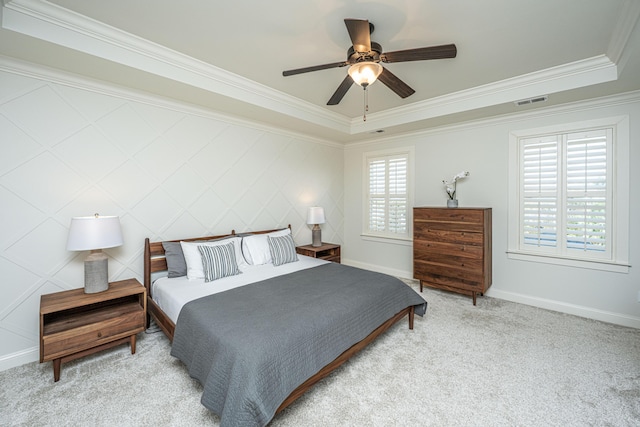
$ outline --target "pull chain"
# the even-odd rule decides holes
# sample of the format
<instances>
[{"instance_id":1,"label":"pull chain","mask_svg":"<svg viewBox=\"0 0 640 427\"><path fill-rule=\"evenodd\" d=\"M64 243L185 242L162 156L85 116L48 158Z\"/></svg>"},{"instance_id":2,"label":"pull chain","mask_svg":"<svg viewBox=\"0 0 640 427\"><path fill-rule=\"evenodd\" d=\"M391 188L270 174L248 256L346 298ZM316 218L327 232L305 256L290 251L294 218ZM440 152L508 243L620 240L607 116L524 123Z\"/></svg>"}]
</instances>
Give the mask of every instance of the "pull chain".
<instances>
[{"instance_id":1,"label":"pull chain","mask_svg":"<svg viewBox=\"0 0 640 427\"><path fill-rule=\"evenodd\" d=\"M363 121L366 121L366 114L368 111L368 93L367 88L368 87L364 86L364 96L363 117Z\"/></svg>"}]
</instances>

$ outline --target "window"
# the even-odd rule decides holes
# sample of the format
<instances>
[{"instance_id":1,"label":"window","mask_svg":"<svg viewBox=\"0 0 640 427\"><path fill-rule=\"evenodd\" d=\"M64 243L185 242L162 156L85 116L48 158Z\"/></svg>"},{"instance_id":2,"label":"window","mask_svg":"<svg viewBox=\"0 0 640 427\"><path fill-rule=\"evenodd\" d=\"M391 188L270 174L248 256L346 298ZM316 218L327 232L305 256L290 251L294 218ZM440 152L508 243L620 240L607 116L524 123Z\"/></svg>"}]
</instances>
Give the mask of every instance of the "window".
<instances>
[{"instance_id":1,"label":"window","mask_svg":"<svg viewBox=\"0 0 640 427\"><path fill-rule=\"evenodd\" d=\"M365 179L364 234L372 236L406 239L410 238L410 220L409 213L411 202L409 195L410 179L410 170L411 150L405 150L394 152L365 153Z\"/></svg>"},{"instance_id":2,"label":"window","mask_svg":"<svg viewBox=\"0 0 640 427\"><path fill-rule=\"evenodd\" d=\"M611 120L607 123L586 123L578 125L560 127L554 131L544 130L511 134L510 169L509 253L511 258L526 259L536 256L544 262L585 266L579 263L591 263L587 267L619 271L615 265L620 263L624 270L627 264L628 240L621 234L628 229L628 215L624 215L625 193L628 189L628 166L620 157L623 148L629 146L622 142L621 121Z\"/></svg>"},{"instance_id":3,"label":"window","mask_svg":"<svg viewBox=\"0 0 640 427\"><path fill-rule=\"evenodd\" d=\"M522 182L520 201L522 212L520 227L522 235L521 246L528 250L537 250L581 256L610 258L610 213L612 201L610 181L611 163L612 128L522 139L520 143Z\"/></svg>"}]
</instances>

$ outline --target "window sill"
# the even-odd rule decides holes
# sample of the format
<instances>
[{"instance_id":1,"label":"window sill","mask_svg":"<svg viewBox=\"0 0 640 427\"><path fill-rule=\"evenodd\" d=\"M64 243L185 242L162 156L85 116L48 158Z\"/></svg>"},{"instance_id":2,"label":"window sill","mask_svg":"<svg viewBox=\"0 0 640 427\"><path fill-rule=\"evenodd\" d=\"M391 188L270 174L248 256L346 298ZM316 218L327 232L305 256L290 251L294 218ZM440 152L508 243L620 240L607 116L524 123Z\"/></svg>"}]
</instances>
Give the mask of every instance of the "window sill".
<instances>
[{"instance_id":1,"label":"window sill","mask_svg":"<svg viewBox=\"0 0 640 427\"><path fill-rule=\"evenodd\" d=\"M413 246L413 239L406 237L399 237L393 236L395 237L375 235L362 233L361 236L362 240L377 242L381 243L394 244L406 246Z\"/></svg>"},{"instance_id":2,"label":"window sill","mask_svg":"<svg viewBox=\"0 0 640 427\"><path fill-rule=\"evenodd\" d=\"M507 251L507 255L509 259L558 265L597 270L621 273L628 273L630 265L611 261L576 259L556 256L552 256L547 254L536 254L514 251Z\"/></svg>"}]
</instances>

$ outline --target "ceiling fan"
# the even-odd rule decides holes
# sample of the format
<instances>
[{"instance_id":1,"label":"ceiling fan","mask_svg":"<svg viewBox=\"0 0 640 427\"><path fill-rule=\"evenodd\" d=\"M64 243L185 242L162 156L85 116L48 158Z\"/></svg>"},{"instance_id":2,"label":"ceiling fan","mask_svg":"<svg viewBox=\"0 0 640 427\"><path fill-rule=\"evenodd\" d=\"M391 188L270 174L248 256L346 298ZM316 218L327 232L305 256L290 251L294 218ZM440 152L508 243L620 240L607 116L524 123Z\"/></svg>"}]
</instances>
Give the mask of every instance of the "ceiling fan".
<instances>
[{"instance_id":1,"label":"ceiling fan","mask_svg":"<svg viewBox=\"0 0 640 427\"><path fill-rule=\"evenodd\" d=\"M382 45L371 41L370 36L374 30L374 25L367 20L351 19L344 19L353 46L348 49L346 61L332 63L284 71L282 76L289 76L309 72L340 67L349 66L348 74L327 103L327 105L337 105L342 99L354 82L366 89L366 87L378 79L403 99L416 92L387 69L381 66L380 62L387 63L452 58L456 58L457 50L455 44L451 44L403 50L383 53Z\"/></svg>"}]
</instances>

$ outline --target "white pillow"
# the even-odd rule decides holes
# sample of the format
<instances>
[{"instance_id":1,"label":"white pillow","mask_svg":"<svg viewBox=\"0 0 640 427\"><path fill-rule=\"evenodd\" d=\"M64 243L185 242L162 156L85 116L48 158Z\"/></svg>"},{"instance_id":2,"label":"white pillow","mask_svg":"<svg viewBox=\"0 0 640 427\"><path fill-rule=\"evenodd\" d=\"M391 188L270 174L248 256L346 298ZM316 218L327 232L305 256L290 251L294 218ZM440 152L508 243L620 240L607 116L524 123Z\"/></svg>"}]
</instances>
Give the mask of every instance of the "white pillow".
<instances>
[{"instance_id":1,"label":"white pillow","mask_svg":"<svg viewBox=\"0 0 640 427\"><path fill-rule=\"evenodd\" d=\"M229 238L224 238L220 240L212 241L187 242L183 241L180 242L187 267L187 276L189 280L205 278L205 275L200 251L198 250L198 246L214 246L227 244L233 241L235 250L236 261L239 267L242 267L247 265L242 255L241 246L241 237L231 237Z\"/></svg>"},{"instance_id":2,"label":"white pillow","mask_svg":"<svg viewBox=\"0 0 640 427\"><path fill-rule=\"evenodd\" d=\"M291 229L287 228L286 229L264 234L256 234L243 237L242 242L242 252L247 263L251 265L259 265L271 263L272 259L268 241L268 236L273 237L277 237L291 234Z\"/></svg>"}]
</instances>

